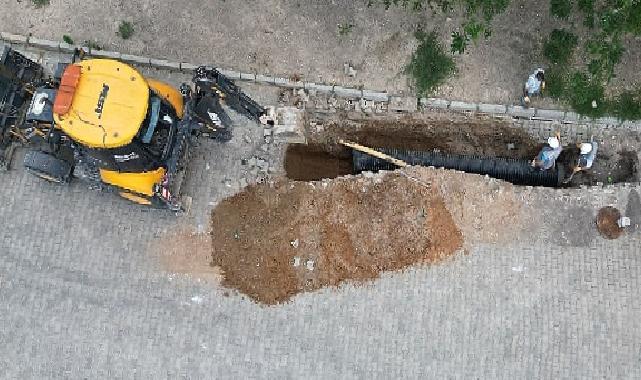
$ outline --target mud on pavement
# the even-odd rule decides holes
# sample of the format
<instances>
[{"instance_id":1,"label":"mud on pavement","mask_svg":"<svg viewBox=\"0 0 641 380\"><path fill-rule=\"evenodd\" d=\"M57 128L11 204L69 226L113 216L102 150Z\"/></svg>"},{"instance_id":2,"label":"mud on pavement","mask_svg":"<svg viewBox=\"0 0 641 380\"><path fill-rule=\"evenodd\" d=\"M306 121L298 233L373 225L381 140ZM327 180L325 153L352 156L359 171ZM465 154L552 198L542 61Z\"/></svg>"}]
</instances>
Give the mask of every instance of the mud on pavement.
<instances>
[{"instance_id":1,"label":"mud on pavement","mask_svg":"<svg viewBox=\"0 0 641 380\"><path fill-rule=\"evenodd\" d=\"M364 281L377 278L382 272L400 270L412 265L437 262L457 252L463 245L463 236L446 207L439 191L423 182L411 181L397 173L386 175L382 174L374 178L354 177L337 180L311 183L283 181L249 187L245 191L223 201L212 213L212 264L221 268L223 275L223 285L240 290L256 301L267 304L274 304L286 301L298 293L338 285L346 281Z\"/></svg>"}]
</instances>

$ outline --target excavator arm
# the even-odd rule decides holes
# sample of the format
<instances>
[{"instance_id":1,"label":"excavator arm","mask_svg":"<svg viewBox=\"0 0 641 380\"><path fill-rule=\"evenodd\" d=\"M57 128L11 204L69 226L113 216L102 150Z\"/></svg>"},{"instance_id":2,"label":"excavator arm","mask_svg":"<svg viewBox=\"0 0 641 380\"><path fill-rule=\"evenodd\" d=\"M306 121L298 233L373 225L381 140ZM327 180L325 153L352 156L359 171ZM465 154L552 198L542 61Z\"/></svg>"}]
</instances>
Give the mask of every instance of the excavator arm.
<instances>
[{"instance_id":1,"label":"excavator arm","mask_svg":"<svg viewBox=\"0 0 641 380\"><path fill-rule=\"evenodd\" d=\"M194 94L191 95L194 102L194 111L198 119L205 124L219 136L223 135L229 137L229 130L232 125L231 119L223 107L224 104L236 112L252 120L259 122L261 117L265 112L264 108L248 96L236 85L229 79L214 68L202 66L197 68L193 79L194 85Z\"/></svg>"}]
</instances>

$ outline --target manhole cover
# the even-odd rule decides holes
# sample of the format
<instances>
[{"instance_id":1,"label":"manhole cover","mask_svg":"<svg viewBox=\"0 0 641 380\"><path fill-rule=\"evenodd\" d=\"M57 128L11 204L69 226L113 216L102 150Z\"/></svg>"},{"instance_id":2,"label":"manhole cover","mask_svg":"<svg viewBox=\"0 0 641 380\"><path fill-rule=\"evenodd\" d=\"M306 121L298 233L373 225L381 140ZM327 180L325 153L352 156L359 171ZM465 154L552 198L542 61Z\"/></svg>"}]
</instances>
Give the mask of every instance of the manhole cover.
<instances>
[{"instance_id":1,"label":"manhole cover","mask_svg":"<svg viewBox=\"0 0 641 380\"><path fill-rule=\"evenodd\" d=\"M618 221L621 217L621 214L619 210L613 207L609 206L603 208L599 210L597 217L597 228L603 237L610 239L615 239L621 236L623 232L623 228L619 228Z\"/></svg>"}]
</instances>

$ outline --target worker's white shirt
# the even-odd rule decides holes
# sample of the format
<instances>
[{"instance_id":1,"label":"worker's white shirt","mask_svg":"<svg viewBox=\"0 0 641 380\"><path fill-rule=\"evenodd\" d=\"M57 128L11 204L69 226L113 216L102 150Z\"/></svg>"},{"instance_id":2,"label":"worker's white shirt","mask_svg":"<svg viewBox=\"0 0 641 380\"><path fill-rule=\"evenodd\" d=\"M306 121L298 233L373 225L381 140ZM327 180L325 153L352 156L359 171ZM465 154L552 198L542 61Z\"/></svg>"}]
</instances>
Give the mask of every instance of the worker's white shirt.
<instances>
[{"instance_id":1,"label":"worker's white shirt","mask_svg":"<svg viewBox=\"0 0 641 380\"><path fill-rule=\"evenodd\" d=\"M541 85L541 81L539 81L536 77L536 73L535 73L531 75L530 75L525 85L525 89L527 90L529 94L536 94L540 92Z\"/></svg>"}]
</instances>

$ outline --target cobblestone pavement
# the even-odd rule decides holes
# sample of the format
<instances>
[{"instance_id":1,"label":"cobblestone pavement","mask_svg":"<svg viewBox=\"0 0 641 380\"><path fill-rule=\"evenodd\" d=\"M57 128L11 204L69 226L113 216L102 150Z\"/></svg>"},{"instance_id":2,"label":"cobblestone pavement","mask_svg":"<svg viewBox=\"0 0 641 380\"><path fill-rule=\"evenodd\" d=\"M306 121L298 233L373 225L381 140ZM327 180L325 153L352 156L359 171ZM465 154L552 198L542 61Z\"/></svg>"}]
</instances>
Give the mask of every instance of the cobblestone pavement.
<instances>
[{"instance_id":1,"label":"cobblestone pavement","mask_svg":"<svg viewBox=\"0 0 641 380\"><path fill-rule=\"evenodd\" d=\"M596 236L579 244L557 244L555 235L543 236L533 244L477 247L474 251L437 266L384 275L381 280L359 287L350 286L301 295L288 305L264 307L193 278L162 272L157 253L148 249L163 234L185 224L196 228L206 222L206 214L215 202L237 190L234 175L239 175L237 157L259 150L241 136L261 133L246 124L228 146L205 141L197 150L193 169L184 189L195 199L190 214L181 216L140 208L117 198L114 194L90 191L80 184L63 187L47 184L18 169L2 174L0 248L0 298L1 348L0 371L5 378L94 377L331 378L451 377L456 378L639 378L641 374L641 341L639 280L641 276L640 239L638 231L612 243ZM614 204L625 210L629 202L638 202L638 193L629 188L613 188L609 191L586 194L536 190L524 191L536 209L552 198L571 209L588 208L587 215L573 213L584 224L602 204Z\"/></svg>"},{"instance_id":2,"label":"cobblestone pavement","mask_svg":"<svg viewBox=\"0 0 641 380\"><path fill-rule=\"evenodd\" d=\"M240 120L234 139L226 145L204 140L197 148L183 191L194 199L189 213L179 216L130 204L113 194L89 190L81 182L64 187L47 184L18 168L0 175L0 339L0 372L3 378L365 378L641 378L641 294L639 290L641 233L636 229L617 241L606 241L595 235L584 236L598 208L611 203L630 215L641 215L638 186L572 191L524 189L519 193L536 214L553 222L512 245L480 246L443 264L386 274L380 280L361 286L350 285L297 296L291 303L274 307L259 306L241 296L189 276L164 272L155 248L160 238L184 226L206 232L208 213L217 202L241 189L243 178L258 179L259 173L247 173L239 159L257 156L279 160L279 146L262 144L262 129Z\"/></svg>"}]
</instances>

